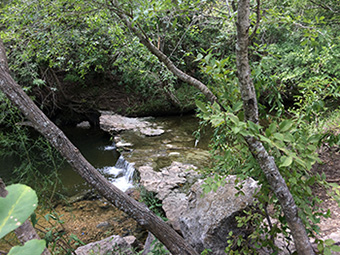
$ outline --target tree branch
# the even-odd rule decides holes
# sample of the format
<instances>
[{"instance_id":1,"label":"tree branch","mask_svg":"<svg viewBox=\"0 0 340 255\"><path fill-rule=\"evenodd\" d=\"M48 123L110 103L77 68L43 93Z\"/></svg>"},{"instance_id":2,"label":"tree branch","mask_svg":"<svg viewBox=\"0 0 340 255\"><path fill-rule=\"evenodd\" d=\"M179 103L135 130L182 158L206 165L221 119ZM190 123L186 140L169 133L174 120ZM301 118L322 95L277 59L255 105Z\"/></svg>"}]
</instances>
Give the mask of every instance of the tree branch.
<instances>
[{"instance_id":1,"label":"tree branch","mask_svg":"<svg viewBox=\"0 0 340 255\"><path fill-rule=\"evenodd\" d=\"M150 41L146 34L141 31L137 29L138 25L132 23L131 19L121 10L123 9L118 7L120 6L117 0L112 0L110 8L120 19L133 33L134 35L138 37L141 43L153 54L158 58L160 62L164 64L176 77L200 90L211 103L215 102L219 104L223 110L224 108L218 101L217 97L213 94L207 86L200 81L178 69L170 59L161 51L154 45Z\"/></svg>"},{"instance_id":2,"label":"tree branch","mask_svg":"<svg viewBox=\"0 0 340 255\"><path fill-rule=\"evenodd\" d=\"M160 218L151 211L143 204L136 201L120 190L103 177L83 156L79 151L68 139L60 129L45 116L45 115L24 92L20 86L16 83L4 67L4 65L0 65L0 88L8 98L25 116L29 120L33 123L34 128L44 136L60 153L68 162L78 174L82 177L104 197L118 208L126 213L137 221L140 225L144 227L156 236L170 251L173 255L198 255L196 251L173 229ZM5 63L4 54L0 54L0 63ZM4 52L4 48L0 47L0 52ZM0 46L3 46L0 40Z\"/></svg>"},{"instance_id":3,"label":"tree branch","mask_svg":"<svg viewBox=\"0 0 340 255\"><path fill-rule=\"evenodd\" d=\"M306 232L305 227L298 215L298 208L285 182L278 169L274 158L270 156L261 142L257 138L249 136L245 138L251 152L263 171L269 184L279 201L293 236L297 252L301 255L312 255L314 253ZM258 124L258 109L256 95L254 85L251 76L251 70L249 65L248 52L248 32L250 25L249 17L250 7L249 0L240 0L238 4L237 25L237 34L236 57L239 83L245 116L245 121L251 121Z\"/></svg>"}]
</instances>

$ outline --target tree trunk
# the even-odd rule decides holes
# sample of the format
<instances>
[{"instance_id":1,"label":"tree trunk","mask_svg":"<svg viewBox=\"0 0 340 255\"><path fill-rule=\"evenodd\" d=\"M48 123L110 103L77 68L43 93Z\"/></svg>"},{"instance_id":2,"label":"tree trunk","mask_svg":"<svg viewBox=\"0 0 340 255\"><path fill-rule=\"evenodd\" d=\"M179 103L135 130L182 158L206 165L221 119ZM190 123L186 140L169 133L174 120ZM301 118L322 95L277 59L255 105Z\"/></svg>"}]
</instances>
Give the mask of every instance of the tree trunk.
<instances>
[{"instance_id":1,"label":"tree trunk","mask_svg":"<svg viewBox=\"0 0 340 255\"><path fill-rule=\"evenodd\" d=\"M15 233L21 244L23 244L30 240L35 239L41 239L37 233L28 219L21 225L21 226L16 229L15 228ZM5 191L5 185L1 178L0 179L0 197L6 197L8 193L6 189ZM46 248L45 248L42 254L43 255L51 255L50 251ZM1 46L1 41L0 44ZM0 49L1 51L1 47ZM0 54L1 56L1 52Z\"/></svg>"},{"instance_id":2,"label":"tree trunk","mask_svg":"<svg viewBox=\"0 0 340 255\"><path fill-rule=\"evenodd\" d=\"M137 28L138 24L132 25L130 19L122 10L117 0L110 1L113 5L111 9L120 19L139 39L142 44L154 55L158 58L160 62L164 64L176 77L200 90L205 97L212 103L216 102L219 103L216 96L212 93L208 87L200 81L193 77L185 73L181 70L177 68L171 60L158 48L157 48L141 30ZM222 108L224 106L220 105Z\"/></svg>"},{"instance_id":3,"label":"tree trunk","mask_svg":"<svg viewBox=\"0 0 340 255\"><path fill-rule=\"evenodd\" d=\"M0 88L9 99L33 124L34 128L38 131L50 142L53 147L57 149L73 168L81 176L105 198L118 208L126 213L157 237L169 250L173 255L193 254L197 255L197 252L173 229L160 218L147 208L144 204L137 202L105 179L83 156L79 151L68 139L61 130L44 115L44 114L24 92L18 84L13 79L8 72L5 52L1 39L0 40Z\"/></svg>"},{"instance_id":4,"label":"tree trunk","mask_svg":"<svg viewBox=\"0 0 340 255\"><path fill-rule=\"evenodd\" d=\"M296 248L299 254L314 254L313 250L310 243L304 226L301 220L298 216L298 209L290 192L276 165L273 157L269 156L262 143L254 138L250 137L245 137L250 150L258 162L274 192L279 200L294 238ZM249 0L240 0L238 6L237 35L237 43L236 47L237 57L237 64L239 84L244 107L245 119L258 123L258 107L255 90L251 77L251 72L248 59L249 24ZM111 9L121 20L139 39L142 44L163 63L175 75L182 80L199 89L207 98L211 102L218 102L216 96L208 89L206 85L180 70L174 65L168 57L150 42L145 34L136 24L132 25L129 17L122 11L117 0L111 0Z\"/></svg>"},{"instance_id":5,"label":"tree trunk","mask_svg":"<svg viewBox=\"0 0 340 255\"><path fill-rule=\"evenodd\" d=\"M314 253L305 229L305 227L298 215L298 209L288 188L275 163L274 158L270 156L260 141L253 137L245 137L250 150L262 169L267 179L267 180L278 199L285 215L288 224L292 233L298 254L309 255ZM255 90L251 76L251 72L249 64L248 55L249 29L250 25L249 18L249 11L250 7L249 0L240 0L238 4L237 25L237 34L236 57L239 83L246 120L249 120L255 123L258 123L258 108Z\"/></svg>"}]
</instances>

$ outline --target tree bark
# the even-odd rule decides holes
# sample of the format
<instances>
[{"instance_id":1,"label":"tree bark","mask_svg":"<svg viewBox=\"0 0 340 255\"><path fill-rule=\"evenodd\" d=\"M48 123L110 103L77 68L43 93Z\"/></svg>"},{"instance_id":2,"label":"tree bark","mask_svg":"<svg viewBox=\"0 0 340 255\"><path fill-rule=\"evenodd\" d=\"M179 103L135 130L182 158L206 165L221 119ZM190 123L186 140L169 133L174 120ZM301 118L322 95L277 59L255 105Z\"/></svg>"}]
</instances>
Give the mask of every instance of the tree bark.
<instances>
[{"instance_id":1,"label":"tree bark","mask_svg":"<svg viewBox=\"0 0 340 255\"><path fill-rule=\"evenodd\" d=\"M262 169L272 189L276 195L279 201L293 236L295 244L298 254L309 255L314 253L305 229L305 227L298 215L298 208L287 186L276 165L274 158L270 156L260 141L253 137L245 137L250 150ZM255 123L258 123L258 108L255 90L251 76L251 71L248 58L249 28L250 26L249 15L250 5L249 0L240 0L238 4L237 25L237 38L236 53L238 76L241 94L246 120L249 120Z\"/></svg>"},{"instance_id":2,"label":"tree bark","mask_svg":"<svg viewBox=\"0 0 340 255\"><path fill-rule=\"evenodd\" d=\"M21 225L21 226L16 229L15 228L15 233L21 244L23 244L30 240L35 239L41 239L28 219ZM6 197L8 193L6 189L5 190L5 185L1 178L0 179L0 197ZM50 251L49 251L46 247L41 255L51 255ZM1 52L1 47L0 46L0 50ZM0 44L1 46L1 41Z\"/></svg>"},{"instance_id":3,"label":"tree bark","mask_svg":"<svg viewBox=\"0 0 340 255\"><path fill-rule=\"evenodd\" d=\"M155 46L143 32L142 30L137 28L138 24L133 25L129 18L122 10L117 0L111 0L112 7L111 9L120 19L133 33L133 34L137 36L142 44L154 55L158 58L160 62L164 64L176 77L200 90L205 97L212 103L216 102L219 104L217 97L215 96L205 84L193 77L185 73L174 65L174 64L160 49ZM220 105L222 108L224 107Z\"/></svg>"},{"instance_id":4,"label":"tree bark","mask_svg":"<svg viewBox=\"0 0 340 255\"><path fill-rule=\"evenodd\" d=\"M294 238L296 248L299 254L315 254L309 241L305 228L301 220L298 216L298 209L288 188L275 163L274 158L269 155L261 142L252 137L245 137L250 150L258 162L274 192L279 200ZM250 8L249 4L249 0L240 0L238 4L237 33L237 43L236 47L238 76L240 89L244 107L245 119L258 124L258 105L254 86L251 77L251 72L249 64L248 55L249 29L249 12ZM121 9L117 0L111 0L111 8L114 12L121 20L139 39L142 44L163 63L174 75L191 85L199 89L207 98L211 102L218 102L216 96L208 89L206 85L178 69L167 56L151 43L141 29L138 29L138 24L132 25L131 20ZM233 9L236 9L233 0Z\"/></svg>"},{"instance_id":5,"label":"tree bark","mask_svg":"<svg viewBox=\"0 0 340 255\"><path fill-rule=\"evenodd\" d=\"M44 113L40 110L13 79L8 72L6 57L4 47L0 38L0 88L13 104L24 114L26 118L32 122L35 129L39 132L50 142L53 147L57 149L73 168L78 173L105 198L118 208L126 213L137 221L140 225L144 227L156 236L169 250L172 254L177 255L189 254L188 255L198 254L179 234L151 211L143 204L136 201L109 182L87 161L79 151L68 139L60 129L46 117Z\"/></svg>"}]
</instances>

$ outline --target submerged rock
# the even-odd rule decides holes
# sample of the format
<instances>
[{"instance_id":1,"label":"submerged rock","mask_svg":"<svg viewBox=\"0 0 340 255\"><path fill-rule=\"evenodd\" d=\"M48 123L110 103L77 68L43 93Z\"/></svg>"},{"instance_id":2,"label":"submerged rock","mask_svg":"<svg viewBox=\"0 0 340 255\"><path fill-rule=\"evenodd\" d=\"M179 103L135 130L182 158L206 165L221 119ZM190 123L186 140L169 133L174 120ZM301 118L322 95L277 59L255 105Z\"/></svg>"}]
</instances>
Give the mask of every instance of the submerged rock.
<instances>
[{"instance_id":1,"label":"submerged rock","mask_svg":"<svg viewBox=\"0 0 340 255\"><path fill-rule=\"evenodd\" d=\"M91 128L91 125L89 121L83 121L79 123L75 126L78 128L88 129Z\"/></svg>"}]
</instances>

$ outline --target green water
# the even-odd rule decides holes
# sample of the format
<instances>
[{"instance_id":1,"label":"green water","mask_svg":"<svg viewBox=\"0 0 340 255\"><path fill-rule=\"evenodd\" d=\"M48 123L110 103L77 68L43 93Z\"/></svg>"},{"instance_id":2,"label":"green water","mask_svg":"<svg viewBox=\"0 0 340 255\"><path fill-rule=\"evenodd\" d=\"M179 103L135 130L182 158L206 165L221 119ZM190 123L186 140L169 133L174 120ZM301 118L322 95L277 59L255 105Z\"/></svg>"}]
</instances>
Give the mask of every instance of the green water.
<instances>
[{"instance_id":1,"label":"green water","mask_svg":"<svg viewBox=\"0 0 340 255\"><path fill-rule=\"evenodd\" d=\"M114 166L119 156L118 152L112 148L112 143L110 135L104 132L99 129L84 129L72 127L69 127L64 129L65 134L70 140L80 151L83 155L94 167L99 169L108 166ZM61 180L64 186L67 190L67 195L73 195L85 189L89 189L89 187L83 179L74 171L70 165L65 162L60 168L59 172Z\"/></svg>"},{"instance_id":2,"label":"green water","mask_svg":"<svg viewBox=\"0 0 340 255\"><path fill-rule=\"evenodd\" d=\"M147 120L163 128L165 133L159 136L151 137L144 136L132 131L122 132L119 136L126 141L132 143L131 151L122 152L126 160L134 163L136 167L146 164L152 164L156 170L160 168L171 164L173 160L194 164L198 166L204 165L208 155L207 150L210 137L209 130L198 142L192 133L198 129L198 119L193 116L175 116L170 117L151 118ZM112 169L120 155L112 146L113 143L110 135L98 129L84 129L73 127L62 128L65 134L91 164L112 182L112 174L107 174L107 169ZM60 167L58 171L63 184L67 190L66 195L71 196L90 188L83 180L67 163L63 163ZM6 157L8 158L0 158L0 175L5 181L11 179L13 170L18 164L17 158Z\"/></svg>"},{"instance_id":3,"label":"green water","mask_svg":"<svg viewBox=\"0 0 340 255\"><path fill-rule=\"evenodd\" d=\"M162 135L158 136L148 137L141 135L137 132L128 131L121 134L120 137L126 142L132 143L131 151L127 152L123 152L124 157L130 162L134 162L137 167L144 165L152 165L156 171L162 168L170 165L172 161L180 161L178 162L193 164L198 167L205 166L209 163L208 145L211 137L211 130L207 130L202 134L200 139L198 141L193 134L199 127L199 120L195 117L190 115L183 116L161 117L148 120L150 122L154 123L165 131Z\"/></svg>"},{"instance_id":4,"label":"green water","mask_svg":"<svg viewBox=\"0 0 340 255\"><path fill-rule=\"evenodd\" d=\"M99 129L84 129L73 127L67 127L62 129L66 135L71 141L81 152L88 161L97 168L101 168L107 166L114 166L119 156L119 153L111 148L112 142L109 135ZM73 195L85 189L89 189L89 188L81 177L72 169L68 163L64 162L59 168L58 172L61 180L66 189L66 195ZM20 163L16 157L6 157L4 158L0 158L0 177L7 183L11 182L14 176L13 173L14 169L20 165Z\"/></svg>"}]
</instances>

